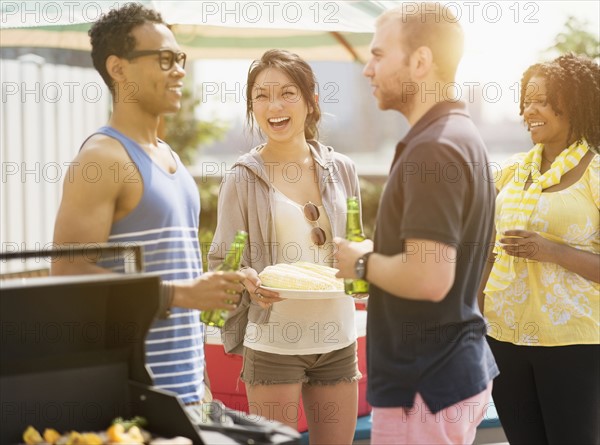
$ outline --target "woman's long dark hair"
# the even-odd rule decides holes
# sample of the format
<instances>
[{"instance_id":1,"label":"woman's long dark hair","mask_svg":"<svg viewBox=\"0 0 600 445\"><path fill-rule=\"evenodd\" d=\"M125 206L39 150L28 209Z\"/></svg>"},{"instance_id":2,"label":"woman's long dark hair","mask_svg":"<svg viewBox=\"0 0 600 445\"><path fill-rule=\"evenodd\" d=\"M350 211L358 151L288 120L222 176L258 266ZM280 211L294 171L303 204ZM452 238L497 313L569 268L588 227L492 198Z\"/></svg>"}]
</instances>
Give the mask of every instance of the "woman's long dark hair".
<instances>
[{"instance_id":1,"label":"woman's long dark hair","mask_svg":"<svg viewBox=\"0 0 600 445\"><path fill-rule=\"evenodd\" d=\"M253 129L253 107L252 90L258 75L264 70L268 68L275 68L280 70L288 76L299 89L302 97L308 106L312 111L307 116L305 123L305 136L307 140L318 138L318 129L317 127L321 117L321 110L315 97L316 89L316 80L314 74L310 65L297 55L286 50L272 49L264 53L260 60L255 60L249 68L246 85L246 98L247 102L246 117L249 127Z\"/></svg>"}]
</instances>

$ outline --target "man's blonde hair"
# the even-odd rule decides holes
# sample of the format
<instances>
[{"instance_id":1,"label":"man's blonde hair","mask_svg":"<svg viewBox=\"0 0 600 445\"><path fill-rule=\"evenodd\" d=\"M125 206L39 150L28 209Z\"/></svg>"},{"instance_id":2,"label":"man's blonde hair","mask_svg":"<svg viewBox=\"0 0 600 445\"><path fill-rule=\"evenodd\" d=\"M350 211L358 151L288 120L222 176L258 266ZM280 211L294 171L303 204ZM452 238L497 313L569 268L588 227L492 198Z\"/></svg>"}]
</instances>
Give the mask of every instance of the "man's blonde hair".
<instances>
[{"instance_id":1,"label":"man's blonde hair","mask_svg":"<svg viewBox=\"0 0 600 445\"><path fill-rule=\"evenodd\" d=\"M459 62L463 55L464 37L462 28L453 12L447 7L439 3L429 2L406 2L401 6L388 10L379 17L376 22L377 28L394 21L401 30L401 39L400 43L409 54L413 52L420 47L425 46L431 49L439 78L444 81L450 82L454 81Z\"/></svg>"}]
</instances>

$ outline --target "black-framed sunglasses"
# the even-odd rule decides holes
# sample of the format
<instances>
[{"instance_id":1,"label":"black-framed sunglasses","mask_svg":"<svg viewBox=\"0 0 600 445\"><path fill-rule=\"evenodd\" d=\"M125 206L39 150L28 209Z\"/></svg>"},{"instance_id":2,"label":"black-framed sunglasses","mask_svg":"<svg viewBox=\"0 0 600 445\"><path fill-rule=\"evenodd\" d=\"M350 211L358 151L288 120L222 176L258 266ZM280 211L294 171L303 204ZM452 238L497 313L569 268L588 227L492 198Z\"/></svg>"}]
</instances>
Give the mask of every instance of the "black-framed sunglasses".
<instances>
[{"instance_id":1,"label":"black-framed sunglasses","mask_svg":"<svg viewBox=\"0 0 600 445\"><path fill-rule=\"evenodd\" d=\"M320 214L318 207L310 201L303 206L303 212L306 220L313 224L317 224L317 227L314 227L311 231L311 238L314 244L320 247L324 245L326 241L326 236L325 232L319 225L318 221Z\"/></svg>"},{"instance_id":2,"label":"black-framed sunglasses","mask_svg":"<svg viewBox=\"0 0 600 445\"><path fill-rule=\"evenodd\" d=\"M164 71L170 70L173 66L175 62L184 70L187 57L186 53L182 52L176 52L166 49L162 50L145 50L133 51L125 57L128 60L132 60L136 58L151 55L158 55L160 68Z\"/></svg>"}]
</instances>

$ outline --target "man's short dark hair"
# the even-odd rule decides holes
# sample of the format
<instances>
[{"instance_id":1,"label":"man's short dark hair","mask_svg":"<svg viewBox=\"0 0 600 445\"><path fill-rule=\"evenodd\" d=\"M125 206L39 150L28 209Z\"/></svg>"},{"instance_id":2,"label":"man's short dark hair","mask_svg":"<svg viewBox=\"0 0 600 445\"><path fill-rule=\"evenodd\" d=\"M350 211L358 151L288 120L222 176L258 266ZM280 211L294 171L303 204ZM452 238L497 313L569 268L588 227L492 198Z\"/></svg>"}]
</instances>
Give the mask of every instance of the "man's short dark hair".
<instances>
[{"instance_id":1,"label":"man's short dark hair","mask_svg":"<svg viewBox=\"0 0 600 445\"><path fill-rule=\"evenodd\" d=\"M111 90L113 81L106 68L106 60L111 54L122 58L135 49L136 43L135 39L130 33L136 27L148 23L165 24L160 13L136 3L129 3L121 7L114 9L103 15L91 28L88 33L91 42L92 50L91 54L94 66Z\"/></svg>"}]
</instances>

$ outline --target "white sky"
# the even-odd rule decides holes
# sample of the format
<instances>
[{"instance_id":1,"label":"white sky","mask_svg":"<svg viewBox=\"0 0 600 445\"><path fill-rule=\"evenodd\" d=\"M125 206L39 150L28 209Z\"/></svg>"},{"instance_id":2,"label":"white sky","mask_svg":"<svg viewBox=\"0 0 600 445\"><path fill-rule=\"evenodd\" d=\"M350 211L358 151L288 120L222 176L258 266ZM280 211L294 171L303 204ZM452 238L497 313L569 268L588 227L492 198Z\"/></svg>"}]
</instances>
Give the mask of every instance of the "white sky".
<instances>
[{"instance_id":1,"label":"white sky","mask_svg":"<svg viewBox=\"0 0 600 445\"><path fill-rule=\"evenodd\" d=\"M458 80L459 85L469 82L478 82L488 88L487 93L491 103L499 90L502 94L497 103L492 107L486 106L483 110L489 112L486 117L492 120L508 117L519 119L516 106L515 88L525 70L532 64L542 60L542 52L553 44L555 36L563 30L567 17L572 15L581 20L589 22L588 31L599 33L600 1L545 1L541 2L519 1L501 1L499 2L474 2L470 9L463 5L460 11L464 14L460 21L464 28L466 37L465 53L459 69ZM500 84L500 89L495 86L493 82ZM468 94L466 88L462 94Z\"/></svg>"},{"instance_id":2,"label":"white sky","mask_svg":"<svg viewBox=\"0 0 600 445\"><path fill-rule=\"evenodd\" d=\"M458 71L457 82L462 90L462 98L467 101L472 82L483 89L475 93L483 97L483 117L491 122L507 119L518 120L518 83L527 66L542 60L544 50L553 45L555 36L564 29L564 24L570 14L588 24L586 30L600 34L600 2L594 0L584 1L509 1L488 1L444 2L457 14L465 32L465 53ZM243 85L250 60L197 61L196 78L207 83L197 88L237 89L239 95L243 95ZM198 109L202 118L241 118L245 109L235 105L235 94L230 92L226 104L215 96Z\"/></svg>"}]
</instances>

